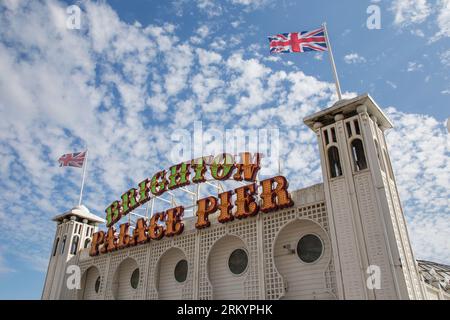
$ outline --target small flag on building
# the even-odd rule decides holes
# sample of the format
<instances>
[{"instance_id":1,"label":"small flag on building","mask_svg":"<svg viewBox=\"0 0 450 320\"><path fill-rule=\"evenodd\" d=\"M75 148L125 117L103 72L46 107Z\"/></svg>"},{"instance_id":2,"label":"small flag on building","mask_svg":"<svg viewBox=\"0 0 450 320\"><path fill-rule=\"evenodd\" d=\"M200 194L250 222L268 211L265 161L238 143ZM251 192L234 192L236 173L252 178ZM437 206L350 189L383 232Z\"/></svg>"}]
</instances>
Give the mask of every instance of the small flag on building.
<instances>
[{"instance_id":1,"label":"small flag on building","mask_svg":"<svg viewBox=\"0 0 450 320\"><path fill-rule=\"evenodd\" d=\"M75 167L79 168L83 168L82 179L80 191L79 201L78 205L81 205L82 201L83 191L84 186L85 178L87 163L88 150L86 150L86 151L74 153L65 154L61 156L58 160L60 167L67 166Z\"/></svg>"},{"instance_id":2,"label":"small flag on building","mask_svg":"<svg viewBox=\"0 0 450 320\"><path fill-rule=\"evenodd\" d=\"M269 36L270 49L270 53L287 53L296 52L319 51L327 51L327 45L325 36L324 27L311 31L309 31L286 33L278 34L274 36Z\"/></svg>"},{"instance_id":3,"label":"small flag on building","mask_svg":"<svg viewBox=\"0 0 450 320\"><path fill-rule=\"evenodd\" d=\"M81 168L83 166L86 155L86 151L82 151L84 152L81 152L65 154L58 159L58 161L60 165L60 167L65 166L69 166Z\"/></svg>"}]
</instances>

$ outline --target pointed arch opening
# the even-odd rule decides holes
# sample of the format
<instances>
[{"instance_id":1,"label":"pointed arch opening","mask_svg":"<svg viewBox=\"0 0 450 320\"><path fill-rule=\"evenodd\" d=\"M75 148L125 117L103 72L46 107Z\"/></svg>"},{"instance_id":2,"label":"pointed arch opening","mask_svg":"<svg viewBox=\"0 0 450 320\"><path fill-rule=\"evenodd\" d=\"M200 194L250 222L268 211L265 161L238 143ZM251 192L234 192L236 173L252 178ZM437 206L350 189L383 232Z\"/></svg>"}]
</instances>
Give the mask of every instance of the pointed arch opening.
<instances>
[{"instance_id":1,"label":"pointed arch opening","mask_svg":"<svg viewBox=\"0 0 450 320\"><path fill-rule=\"evenodd\" d=\"M331 178L342 176L342 169L340 161L339 152L337 147L335 146L331 146L328 150L328 159L330 171Z\"/></svg>"},{"instance_id":2,"label":"pointed arch opening","mask_svg":"<svg viewBox=\"0 0 450 320\"><path fill-rule=\"evenodd\" d=\"M363 144L361 139L353 139L351 143L351 150L354 168L354 170L358 172L362 170L367 169L367 163L364 149Z\"/></svg>"},{"instance_id":3,"label":"pointed arch opening","mask_svg":"<svg viewBox=\"0 0 450 320\"><path fill-rule=\"evenodd\" d=\"M62 241L61 252L59 253L63 254L65 250L66 239L67 239L66 235L65 234Z\"/></svg>"},{"instance_id":4,"label":"pointed arch opening","mask_svg":"<svg viewBox=\"0 0 450 320\"><path fill-rule=\"evenodd\" d=\"M53 252L53 256L55 256L57 252L59 241L59 237L58 237L55 242Z\"/></svg>"},{"instance_id":5,"label":"pointed arch opening","mask_svg":"<svg viewBox=\"0 0 450 320\"><path fill-rule=\"evenodd\" d=\"M70 250L70 254L75 255L77 252L79 240L79 236L77 235L75 235L72 239L71 249Z\"/></svg>"}]
</instances>

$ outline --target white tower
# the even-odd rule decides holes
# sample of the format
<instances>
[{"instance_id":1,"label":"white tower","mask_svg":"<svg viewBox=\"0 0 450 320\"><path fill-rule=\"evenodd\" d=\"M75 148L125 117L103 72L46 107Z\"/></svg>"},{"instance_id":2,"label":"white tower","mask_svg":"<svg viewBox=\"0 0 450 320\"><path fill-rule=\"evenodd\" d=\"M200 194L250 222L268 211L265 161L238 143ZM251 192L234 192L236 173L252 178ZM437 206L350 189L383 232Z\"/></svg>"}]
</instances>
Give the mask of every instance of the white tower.
<instances>
[{"instance_id":1,"label":"white tower","mask_svg":"<svg viewBox=\"0 0 450 320\"><path fill-rule=\"evenodd\" d=\"M331 107L305 118L303 122L316 132L318 138L328 215L329 213L331 234L339 298L344 299L424 299L417 266L411 246L385 139L384 131L392 127L391 123L369 95L365 94L350 100L341 100Z\"/></svg>"},{"instance_id":2,"label":"white tower","mask_svg":"<svg viewBox=\"0 0 450 320\"><path fill-rule=\"evenodd\" d=\"M54 217L52 220L57 222L57 225L54 242L51 253L44 287L42 295L42 299L59 299L62 287L66 284L63 283L65 277L67 262L78 253L81 249L89 247L92 235L97 231L99 222L104 224L105 220L93 214L83 205L75 207L69 211L60 215Z\"/></svg>"}]
</instances>

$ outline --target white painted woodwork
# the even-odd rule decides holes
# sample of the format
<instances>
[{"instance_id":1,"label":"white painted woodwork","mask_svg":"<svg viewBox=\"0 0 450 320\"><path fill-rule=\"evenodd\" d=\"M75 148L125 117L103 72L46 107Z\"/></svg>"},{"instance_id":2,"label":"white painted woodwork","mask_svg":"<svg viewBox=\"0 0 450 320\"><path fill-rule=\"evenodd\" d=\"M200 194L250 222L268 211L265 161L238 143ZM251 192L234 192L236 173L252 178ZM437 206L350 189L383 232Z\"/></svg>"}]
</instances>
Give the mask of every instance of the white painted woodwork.
<instances>
[{"instance_id":1,"label":"white painted woodwork","mask_svg":"<svg viewBox=\"0 0 450 320\"><path fill-rule=\"evenodd\" d=\"M229 256L235 249L242 248L248 252L243 241L235 236L224 236L215 243L210 252L208 264L208 275L213 288L213 299L244 299L244 286L243 288L244 281L248 274L248 266L246 271L240 275L235 275L229 270L228 263Z\"/></svg>"},{"instance_id":2,"label":"white painted woodwork","mask_svg":"<svg viewBox=\"0 0 450 320\"><path fill-rule=\"evenodd\" d=\"M176 265L178 262L184 259L186 260L186 257L182 250L178 248L171 248L166 252L164 253L159 262L156 283L157 281L158 298L164 300L173 300L182 298L182 290L187 281L180 283L175 279L174 273Z\"/></svg>"},{"instance_id":3,"label":"white painted woodwork","mask_svg":"<svg viewBox=\"0 0 450 320\"><path fill-rule=\"evenodd\" d=\"M330 261L331 255L331 245L327 234L317 223L304 219L299 220L295 220L291 222L281 230L275 243L274 250L275 264L279 273L283 276L287 289L283 299L333 299L333 297L327 290L324 274ZM317 236L321 239L323 246L323 250L320 258L314 262L308 263L301 261L297 253L297 243L304 235L313 234Z\"/></svg>"}]
</instances>

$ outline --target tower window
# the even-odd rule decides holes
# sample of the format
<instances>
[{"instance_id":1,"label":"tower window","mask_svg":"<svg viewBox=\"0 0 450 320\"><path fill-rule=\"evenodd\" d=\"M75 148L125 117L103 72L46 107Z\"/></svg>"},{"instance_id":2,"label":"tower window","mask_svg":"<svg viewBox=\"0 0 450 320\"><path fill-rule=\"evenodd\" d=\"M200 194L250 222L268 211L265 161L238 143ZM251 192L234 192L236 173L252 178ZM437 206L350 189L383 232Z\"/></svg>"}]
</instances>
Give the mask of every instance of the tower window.
<instances>
[{"instance_id":1,"label":"tower window","mask_svg":"<svg viewBox=\"0 0 450 320\"><path fill-rule=\"evenodd\" d=\"M328 145L329 143L329 141L328 130L323 131L324 133L325 140L325 144Z\"/></svg>"},{"instance_id":2,"label":"tower window","mask_svg":"<svg viewBox=\"0 0 450 320\"><path fill-rule=\"evenodd\" d=\"M63 254L65 249L66 240L66 236L64 236L63 239L61 249L61 254Z\"/></svg>"},{"instance_id":3,"label":"tower window","mask_svg":"<svg viewBox=\"0 0 450 320\"><path fill-rule=\"evenodd\" d=\"M330 172L332 178L337 177L342 175L342 169L341 167L339 155L338 148L334 146L331 146L328 150L328 158L329 162Z\"/></svg>"},{"instance_id":4,"label":"tower window","mask_svg":"<svg viewBox=\"0 0 450 320\"><path fill-rule=\"evenodd\" d=\"M301 238L298 242L297 247L297 254L301 261L306 263L310 263L314 262L319 259L322 255L323 251L323 245L321 239L317 236L313 234L307 234Z\"/></svg>"},{"instance_id":5,"label":"tower window","mask_svg":"<svg viewBox=\"0 0 450 320\"><path fill-rule=\"evenodd\" d=\"M188 271L188 264L187 260L183 259L176 264L174 272L174 276L177 282L182 283L186 280Z\"/></svg>"},{"instance_id":6,"label":"tower window","mask_svg":"<svg viewBox=\"0 0 450 320\"><path fill-rule=\"evenodd\" d=\"M351 125L350 122L347 122L346 125L348 137L350 138L352 135Z\"/></svg>"},{"instance_id":7,"label":"tower window","mask_svg":"<svg viewBox=\"0 0 450 320\"><path fill-rule=\"evenodd\" d=\"M54 248L53 251L53 256L57 255L56 254L59 242L59 237L58 237L55 242Z\"/></svg>"},{"instance_id":8,"label":"tower window","mask_svg":"<svg viewBox=\"0 0 450 320\"><path fill-rule=\"evenodd\" d=\"M233 274L238 275L239 275L245 272L247 268L248 264L248 257L247 252L243 249L237 249L233 251L229 257L228 261L228 265L229 269Z\"/></svg>"},{"instance_id":9,"label":"tower window","mask_svg":"<svg viewBox=\"0 0 450 320\"><path fill-rule=\"evenodd\" d=\"M79 239L79 235L78 237L77 235L73 237L72 242L70 253L71 254L76 254L78 247Z\"/></svg>"},{"instance_id":10,"label":"tower window","mask_svg":"<svg viewBox=\"0 0 450 320\"><path fill-rule=\"evenodd\" d=\"M351 143L351 148L354 165L355 171L359 171L363 170L367 168L367 164L362 141L359 139L354 139Z\"/></svg>"},{"instance_id":11,"label":"tower window","mask_svg":"<svg viewBox=\"0 0 450 320\"><path fill-rule=\"evenodd\" d=\"M130 283L131 287L134 289L136 289L138 287L139 281L139 274L140 276L139 268L136 268L133 272L131 276Z\"/></svg>"},{"instance_id":12,"label":"tower window","mask_svg":"<svg viewBox=\"0 0 450 320\"><path fill-rule=\"evenodd\" d=\"M331 128L332 143L333 142L337 142L335 128Z\"/></svg>"},{"instance_id":13,"label":"tower window","mask_svg":"<svg viewBox=\"0 0 450 320\"><path fill-rule=\"evenodd\" d=\"M89 245L91 241L91 239L89 238L85 240L84 244L84 248L88 248Z\"/></svg>"},{"instance_id":14,"label":"tower window","mask_svg":"<svg viewBox=\"0 0 450 320\"><path fill-rule=\"evenodd\" d=\"M355 130L357 135L360 135L360 129L358 120L355 120L354 123Z\"/></svg>"}]
</instances>

